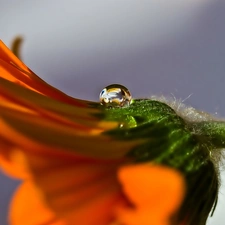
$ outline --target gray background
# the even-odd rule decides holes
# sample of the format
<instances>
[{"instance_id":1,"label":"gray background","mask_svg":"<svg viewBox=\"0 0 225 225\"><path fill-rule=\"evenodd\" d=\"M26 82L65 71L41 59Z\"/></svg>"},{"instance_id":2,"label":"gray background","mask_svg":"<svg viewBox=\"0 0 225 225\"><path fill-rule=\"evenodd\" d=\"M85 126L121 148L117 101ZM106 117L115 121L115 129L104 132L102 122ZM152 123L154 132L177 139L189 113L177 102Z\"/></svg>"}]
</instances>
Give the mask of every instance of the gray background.
<instances>
[{"instance_id":1,"label":"gray background","mask_svg":"<svg viewBox=\"0 0 225 225\"><path fill-rule=\"evenodd\" d=\"M24 35L25 41L22 51L23 58L26 64L40 76L48 82L75 97L92 100L98 100L99 91L105 86L112 83L120 83L128 87L134 97L148 97L152 95L163 95L184 99L192 94L184 103L225 118L225 88L225 0L219 0L94 0L66 0L62 1L44 0L35 1L27 0L14 1L10 0L0 0L0 37L8 46L14 36L20 34ZM10 197L18 182L0 174L0 225L7 225L6 218ZM220 189L219 203L213 218L208 220L208 224L223 225L225 218L224 212L225 204L225 186ZM222 181L225 181L225 173L222 173Z\"/></svg>"}]
</instances>

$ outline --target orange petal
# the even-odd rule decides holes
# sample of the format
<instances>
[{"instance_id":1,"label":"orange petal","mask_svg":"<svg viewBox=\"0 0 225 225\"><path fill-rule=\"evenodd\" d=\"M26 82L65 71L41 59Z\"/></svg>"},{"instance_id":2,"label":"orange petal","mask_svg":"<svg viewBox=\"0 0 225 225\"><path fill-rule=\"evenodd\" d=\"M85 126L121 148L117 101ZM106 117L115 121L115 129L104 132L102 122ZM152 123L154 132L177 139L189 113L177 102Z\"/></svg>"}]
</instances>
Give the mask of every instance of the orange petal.
<instances>
[{"instance_id":1,"label":"orange petal","mask_svg":"<svg viewBox=\"0 0 225 225\"><path fill-rule=\"evenodd\" d=\"M98 118L92 114L100 113L101 111L91 107L84 101L83 104L87 106L84 108L63 103L42 95L8 81L0 78L0 94L1 92L0 103L1 111L11 111L15 114L19 111L26 112L33 115L39 115L41 120L41 117L45 117L57 123L63 123L68 126L72 126L80 132L82 131L94 133L99 133L108 129L114 128L119 125L115 122L104 122L99 118Z\"/></svg>"},{"instance_id":2,"label":"orange petal","mask_svg":"<svg viewBox=\"0 0 225 225\"><path fill-rule=\"evenodd\" d=\"M143 164L139 165L122 167L119 171L118 175L123 187L124 192L131 203L132 203L133 207L127 207L118 209L117 213L119 222L124 225L147 225L151 224L158 225L169 225L170 223L169 218L174 214L175 214L181 204L184 197L184 192L185 186L184 181L180 173L172 169L160 166L156 166L149 164Z\"/></svg>"},{"instance_id":3,"label":"orange petal","mask_svg":"<svg viewBox=\"0 0 225 225\"><path fill-rule=\"evenodd\" d=\"M67 95L55 88L45 82L35 74L23 63L10 51L4 43L0 40L0 77L4 78L12 82L13 82L37 92L41 93L52 98L74 105L76 105L82 107L83 105L82 101L73 98Z\"/></svg>"},{"instance_id":4,"label":"orange petal","mask_svg":"<svg viewBox=\"0 0 225 225\"><path fill-rule=\"evenodd\" d=\"M32 110L41 114L55 119L61 122L67 120L67 124L74 122L82 123L86 126L96 126L98 122L97 118L90 115L95 113L99 113L99 110L89 107L83 100L83 105L85 108L74 106L61 102L55 100L37 93L8 81L0 78L0 91L1 95L6 99L2 102L0 104L4 106L9 103L14 104L15 110L19 107L23 107Z\"/></svg>"},{"instance_id":5,"label":"orange petal","mask_svg":"<svg viewBox=\"0 0 225 225\"><path fill-rule=\"evenodd\" d=\"M33 187L32 183L26 182L21 185L17 190L16 195L11 203L10 210L9 220L10 224L15 225L49 225L66 225L63 221L59 221L55 213L50 210L47 205L43 203L41 194Z\"/></svg>"},{"instance_id":6,"label":"orange petal","mask_svg":"<svg viewBox=\"0 0 225 225\"><path fill-rule=\"evenodd\" d=\"M2 149L1 148L0 155L0 161L1 169L3 169L3 172L6 172L6 174L12 176L13 178L17 178L24 179L29 178L31 175L31 173L28 168L25 160L23 152L21 150L17 149L16 150L12 148L11 144L3 144L1 140L0 141L0 145Z\"/></svg>"},{"instance_id":7,"label":"orange petal","mask_svg":"<svg viewBox=\"0 0 225 225\"><path fill-rule=\"evenodd\" d=\"M88 115L97 111L95 109L81 108L63 103L39 94L19 86L6 80L0 78L0 91L2 94L0 105L0 128L5 131L1 133L0 138L4 144L0 142L0 161L5 170L10 174L17 177L22 178L29 176L31 172L24 164L23 158L21 154L22 150L26 156L30 152L41 155L42 158L54 156L61 157L64 155L67 157L85 158L89 157L89 160L94 160L99 162L104 159L111 160L119 160L133 147L140 143L139 141L125 141L115 140L108 136L99 134L105 130L114 127L114 123L105 122L105 124L101 126L101 120Z\"/></svg>"},{"instance_id":8,"label":"orange petal","mask_svg":"<svg viewBox=\"0 0 225 225\"><path fill-rule=\"evenodd\" d=\"M90 163L83 163L68 161L61 161L57 158L52 158L50 163L52 167L46 164L46 170L38 170L38 167L34 169L35 161L38 162L38 156L34 156L35 158L30 165L33 169L33 178L24 183L16 193L11 204L10 219L12 225L44 225L42 224L51 225L55 224L72 225L76 224L89 225L104 225L108 224L112 221L113 217L112 213L115 206L122 198L121 192L118 184L116 180L116 170L118 165L114 164L108 164L102 165ZM46 162L50 160L46 158Z\"/></svg>"},{"instance_id":9,"label":"orange petal","mask_svg":"<svg viewBox=\"0 0 225 225\"><path fill-rule=\"evenodd\" d=\"M7 140L12 142L19 147L28 151L42 152L46 150L51 148L53 152L57 150L68 151L72 151L76 154L87 156L94 158L111 159L118 159L125 155L131 148L137 145L141 141L125 141L115 140L108 136L82 132L75 128L68 127L61 124L55 123L44 118L34 117L36 116L20 113L14 113L6 111L1 112L0 126L5 132L1 134L3 138Z\"/></svg>"}]
</instances>

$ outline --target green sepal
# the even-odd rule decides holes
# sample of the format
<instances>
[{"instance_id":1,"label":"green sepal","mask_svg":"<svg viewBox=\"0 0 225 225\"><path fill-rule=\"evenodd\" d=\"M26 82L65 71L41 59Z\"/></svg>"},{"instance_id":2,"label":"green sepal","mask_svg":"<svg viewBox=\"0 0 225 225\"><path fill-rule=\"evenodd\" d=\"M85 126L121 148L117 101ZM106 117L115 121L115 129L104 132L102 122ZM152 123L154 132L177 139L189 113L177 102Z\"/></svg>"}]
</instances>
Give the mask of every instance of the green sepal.
<instances>
[{"instance_id":1,"label":"green sepal","mask_svg":"<svg viewBox=\"0 0 225 225\"><path fill-rule=\"evenodd\" d=\"M218 149L225 147L225 122L215 121L211 119L207 121L192 122L179 116L177 112L168 105L159 101L148 99L143 99L139 100L133 100L133 103L128 107L102 108L103 112L100 116L105 120L118 122L118 128L105 132L106 135L112 136L116 139L126 140L143 139L146 141L130 150L126 157L130 158L134 163L149 162L165 165L176 169L183 173L187 183L186 197L182 206L178 214L174 216L172 220L178 223L185 222L184 225L204 225L211 210L215 208L217 201L219 183L217 165L216 159L218 154Z\"/></svg>"}]
</instances>

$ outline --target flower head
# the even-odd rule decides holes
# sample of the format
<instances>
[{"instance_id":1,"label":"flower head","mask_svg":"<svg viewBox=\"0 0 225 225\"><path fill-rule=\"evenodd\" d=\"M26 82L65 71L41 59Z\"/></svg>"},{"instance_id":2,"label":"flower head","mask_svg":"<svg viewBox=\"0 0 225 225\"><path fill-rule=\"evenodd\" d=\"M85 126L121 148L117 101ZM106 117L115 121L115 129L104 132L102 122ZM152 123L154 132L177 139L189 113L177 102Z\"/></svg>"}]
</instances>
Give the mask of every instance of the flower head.
<instances>
[{"instance_id":1,"label":"flower head","mask_svg":"<svg viewBox=\"0 0 225 225\"><path fill-rule=\"evenodd\" d=\"M108 108L100 104L73 98L65 94L46 83L37 76L18 59L1 41L0 43L0 165L9 175L20 178L23 182L12 199L9 216L9 220L12 225L40 225L44 224L71 225L77 224L86 225L134 225L205 224L209 212L216 201L218 188L218 180L216 167L214 163L219 154L214 154L214 149L224 147L224 123L213 121L206 116L202 116L202 120L193 121L177 113L167 104L161 101L152 99L134 100L132 104L126 107L112 107ZM195 118L200 114L192 109Z\"/></svg>"}]
</instances>

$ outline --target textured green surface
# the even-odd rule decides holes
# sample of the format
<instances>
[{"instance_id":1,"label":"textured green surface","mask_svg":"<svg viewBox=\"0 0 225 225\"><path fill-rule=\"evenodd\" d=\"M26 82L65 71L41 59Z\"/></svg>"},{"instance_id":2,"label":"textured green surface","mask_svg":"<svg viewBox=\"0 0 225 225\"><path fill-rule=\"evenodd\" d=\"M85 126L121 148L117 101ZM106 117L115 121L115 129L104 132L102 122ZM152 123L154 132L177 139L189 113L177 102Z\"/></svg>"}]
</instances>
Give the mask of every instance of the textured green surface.
<instances>
[{"instance_id":1,"label":"textured green surface","mask_svg":"<svg viewBox=\"0 0 225 225\"><path fill-rule=\"evenodd\" d=\"M132 139L145 138L146 140L145 144L138 146L130 152L128 156L132 157L137 161L153 161L157 163L162 163L180 169L185 172L197 171L201 165L207 162L210 156L211 146L205 147L206 139L205 137L195 133L189 123L177 115L175 111L165 103L153 100L135 100L129 107L121 108L115 108L107 109L106 115L107 115L106 119L119 121L120 125L117 129L108 132L108 134L115 136L117 139L128 140Z\"/></svg>"},{"instance_id":2,"label":"textured green surface","mask_svg":"<svg viewBox=\"0 0 225 225\"><path fill-rule=\"evenodd\" d=\"M209 213L216 204L218 192L218 180L217 161L219 158L218 149L225 147L225 123L211 120L213 119L196 122L191 122L180 117L171 107L164 103L159 101L147 99L141 100L133 100L133 102L129 107L119 108L104 108L105 120L111 120L119 122L118 128L107 132L107 135L113 136L114 138L124 140L145 139L145 143L136 147L129 152L127 156L132 159L137 163L146 162L151 162L166 165L177 169L183 174L186 179L187 185L187 192L185 200L179 214L174 216L173 220L179 222L186 221L185 224L194 225L201 225L205 224Z\"/></svg>"}]
</instances>

